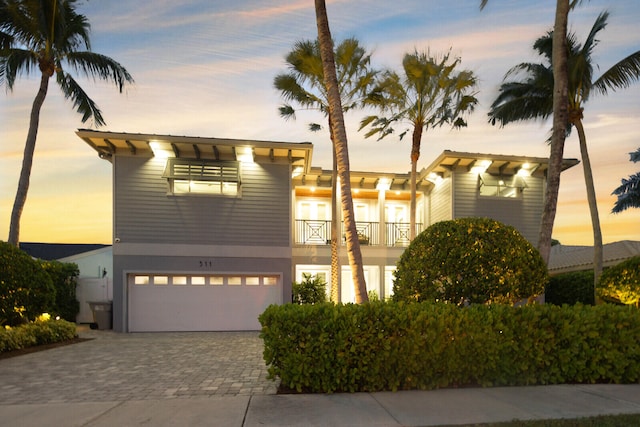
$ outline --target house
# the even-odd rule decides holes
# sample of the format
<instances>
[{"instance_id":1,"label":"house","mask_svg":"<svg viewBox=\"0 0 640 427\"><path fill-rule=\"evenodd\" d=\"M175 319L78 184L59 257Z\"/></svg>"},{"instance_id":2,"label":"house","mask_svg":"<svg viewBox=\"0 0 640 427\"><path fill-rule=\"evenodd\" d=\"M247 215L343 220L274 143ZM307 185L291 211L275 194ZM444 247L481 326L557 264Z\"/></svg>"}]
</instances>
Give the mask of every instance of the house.
<instances>
[{"instance_id":1,"label":"house","mask_svg":"<svg viewBox=\"0 0 640 427\"><path fill-rule=\"evenodd\" d=\"M549 263L549 271L550 275L555 275L563 273L588 270L593 270L593 258L594 250L593 246L556 245L551 248ZM603 267L605 268L613 266L635 256L640 256L640 241L623 240L623 241L614 242L603 245Z\"/></svg>"},{"instance_id":2,"label":"house","mask_svg":"<svg viewBox=\"0 0 640 427\"><path fill-rule=\"evenodd\" d=\"M81 129L76 133L104 159L111 163L113 171L113 327L118 331L258 330L257 316L269 305L290 302L292 280L300 280L304 272L320 275L330 281L331 172L311 166L313 144L93 131ZM446 151L419 174L417 232L437 221L469 216L489 216L515 226L534 244L542 208L547 159L527 157L464 153ZM409 174L351 172L353 199L368 289L385 298L391 294L392 273L397 260L409 242ZM354 300L345 247L339 248L342 267L341 300L347 302ZM563 169L576 165L578 160L564 160Z\"/></svg>"},{"instance_id":3,"label":"house","mask_svg":"<svg viewBox=\"0 0 640 427\"><path fill-rule=\"evenodd\" d=\"M76 297L79 302L79 311L76 317L76 323L94 323L93 314L88 303L90 301L111 301L113 297L112 288L112 250L110 245L100 244L66 244L21 242L19 248L34 258L50 261L59 261L65 263L75 263L78 267L78 275L76 289Z\"/></svg>"}]
</instances>

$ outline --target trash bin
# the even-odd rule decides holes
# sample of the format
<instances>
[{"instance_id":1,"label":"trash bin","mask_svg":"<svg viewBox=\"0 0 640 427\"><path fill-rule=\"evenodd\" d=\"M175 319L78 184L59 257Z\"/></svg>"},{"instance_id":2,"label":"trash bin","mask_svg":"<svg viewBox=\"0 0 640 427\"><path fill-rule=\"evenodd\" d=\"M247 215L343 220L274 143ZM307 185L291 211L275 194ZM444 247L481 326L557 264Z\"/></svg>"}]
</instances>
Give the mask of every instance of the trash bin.
<instances>
[{"instance_id":1,"label":"trash bin","mask_svg":"<svg viewBox=\"0 0 640 427\"><path fill-rule=\"evenodd\" d=\"M92 311L94 320L99 330L107 330L112 329L112 301L95 301L93 302L88 302Z\"/></svg>"}]
</instances>

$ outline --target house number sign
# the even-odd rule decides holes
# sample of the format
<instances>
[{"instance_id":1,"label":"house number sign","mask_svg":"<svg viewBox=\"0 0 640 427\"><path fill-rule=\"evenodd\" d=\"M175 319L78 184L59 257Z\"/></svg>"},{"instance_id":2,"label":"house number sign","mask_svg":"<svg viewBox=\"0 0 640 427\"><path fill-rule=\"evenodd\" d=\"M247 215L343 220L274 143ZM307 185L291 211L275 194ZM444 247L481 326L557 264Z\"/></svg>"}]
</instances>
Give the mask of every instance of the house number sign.
<instances>
[{"instance_id":1,"label":"house number sign","mask_svg":"<svg viewBox=\"0 0 640 427\"><path fill-rule=\"evenodd\" d=\"M213 264L211 260L200 260L199 263L200 268L212 268L213 266Z\"/></svg>"}]
</instances>

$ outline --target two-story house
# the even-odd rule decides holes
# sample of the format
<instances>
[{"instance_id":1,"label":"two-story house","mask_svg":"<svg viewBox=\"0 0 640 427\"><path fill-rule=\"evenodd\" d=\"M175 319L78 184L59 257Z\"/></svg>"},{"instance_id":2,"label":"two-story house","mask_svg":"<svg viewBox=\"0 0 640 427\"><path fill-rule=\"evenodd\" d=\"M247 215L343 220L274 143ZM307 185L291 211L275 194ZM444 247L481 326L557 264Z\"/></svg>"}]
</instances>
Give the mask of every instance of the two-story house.
<instances>
[{"instance_id":1,"label":"two-story house","mask_svg":"<svg viewBox=\"0 0 640 427\"><path fill-rule=\"evenodd\" d=\"M290 303L292 281L300 280L303 272L318 274L330 281L331 172L311 167L313 144L104 132L80 129L77 134L113 166L113 327L118 331L258 330L257 316L270 304ZM438 221L469 216L487 216L514 226L535 245L542 208L547 159L515 156L445 152L419 174L417 232ZM409 174L351 172L352 193L368 289L383 298L391 295L393 271L397 260L409 242ZM353 302L353 288L345 248L341 247L341 301ZM565 169L578 163L570 159L564 162Z\"/></svg>"}]
</instances>

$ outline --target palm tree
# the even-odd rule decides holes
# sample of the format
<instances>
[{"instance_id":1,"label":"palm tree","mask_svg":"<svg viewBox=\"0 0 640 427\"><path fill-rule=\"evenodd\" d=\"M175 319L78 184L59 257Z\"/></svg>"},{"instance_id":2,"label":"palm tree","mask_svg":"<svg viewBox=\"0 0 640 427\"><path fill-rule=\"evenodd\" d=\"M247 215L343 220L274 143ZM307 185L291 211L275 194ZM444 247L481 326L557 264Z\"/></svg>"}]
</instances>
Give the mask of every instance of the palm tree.
<instances>
[{"instance_id":1,"label":"palm tree","mask_svg":"<svg viewBox=\"0 0 640 427\"><path fill-rule=\"evenodd\" d=\"M105 124L102 114L95 103L66 70L65 66L85 76L114 82L121 93L125 83L133 83L133 80L125 68L111 58L90 51L90 41L89 36L90 26L86 17L76 12L75 7L78 0L3 0L0 4L0 35L5 45L0 54L0 82L6 84L8 90L12 90L18 75L23 72L27 74L37 67L41 73L40 87L32 105L29 128L26 140L22 167L12 213L8 242L14 245L19 246L19 235L20 219L26 200L32 166L41 109L47 94L50 78L55 75L58 85L67 99L71 100L78 113L82 114L82 122L92 119L97 127Z\"/></svg>"},{"instance_id":2,"label":"palm tree","mask_svg":"<svg viewBox=\"0 0 640 427\"><path fill-rule=\"evenodd\" d=\"M595 38L598 32L606 27L609 14L603 11L597 18L584 44L580 46L574 34L567 34L568 96L568 125L567 132L574 126L578 133L588 199L594 236L594 279L596 283L602 271L602 239L593 178L582 119L583 119L584 105L593 92L606 95L608 91L627 87L634 81L640 79L640 51L635 52L612 66L598 78L593 81L593 69L592 52L598 42ZM504 78L523 72L523 79L505 82L501 86L499 95L492 105L489 115L491 123L499 122L502 126L513 121L535 119L547 119L552 113L552 94L554 83L552 56L553 30L536 41L533 48L547 61L543 64L523 63L512 68Z\"/></svg>"},{"instance_id":3,"label":"palm tree","mask_svg":"<svg viewBox=\"0 0 640 427\"><path fill-rule=\"evenodd\" d=\"M329 112L329 122L333 136L334 156L336 160L338 175L340 180L342 209L345 226L347 253L352 272L352 276L354 284L356 304L368 301L360 248L356 226L350 182L350 172L346 132L335 63L333 46L326 9L325 0L315 0L316 19L324 80L327 93Z\"/></svg>"},{"instance_id":4,"label":"palm tree","mask_svg":"<svg viewBox=\"0 0 640 427\"><path fill-rule=\"evenodd\" d=\"M368 104L379 108L385 116L370 115L361 120L360 130L370 125L365 137L376 135L381 139L394 132L393 125L407 123L412 128L411 173L410 240L414 239L416 232L416 194L417 164L420 154L420 148L423 132L447 124L455 128L466 126L464 116L474 110L477 100L472 92L476 85L476 78L470 70L456 71L456 67L460 62L460 58L450 59L450 53L437 57L431 57L429 52L421 53L416 52L405 55L403 60L404 78L392 71L386 71L382 75L377 88L368 100ZM401 140L410 129L406 129L399 134Z\"/></svg>"},{"instance_id":5,"label":"palm tree","mask_svg":"<svg viewBox=\"0 0 640 427\"><path fill-rule=\"evenodd\" d=\"M552 44L552 61L555 65L553 69L554 82L553 95L553 124L550 144L549 167L547 173L547 183L545 195L545 201L541 221L538 248L543 260L548 264L552 242L552 231L556 213L564 146L568 121L568 77L566 53L567 49L566 40L569 11L579 4L584 0L557 0L554 24L554 34ZM489 0L481 0L480 9L484 8Z\"/></svg>"},{"instance_id":6,"label":"palm tree","mask_svg":"<svg viewBox=\"0 0 640 427\"><path fill-rule=\"evenodd\" d=\"M626 179L622 179L622 182L620 186L614 190L612 194L618 196L611 213L619 213L629 208L640 208L640 171ZM630 160L634 162L640 162L640 147L634 152L630 153Z\"/></svg>"},{"instance_id":7,"label":"palm tree","mask_svg":"<svg viewBox=\"0 0 640 427\"><path fill-rule=\"evenodd\" d=\"M302 41L295 44L294 49L285 57L290 72L277 75L274 80L274 85L287 101L295 102L303 109L317 110L324 114L328 121L329 104L327 91L325 87L319 43L315 41ZM375 72L369 68L370 56L354 37L341 42L335 49L335 61L341 99L342 109L346 112L361 105L367 91L374 81ZM339 298L340 268L338 255L339 217L336 198L337 166L334 153L333 158L332 187L331 256L331 300L337 302ZM296 111L290 103L280 107L280 115L286 119L295 118ZM311 123L309 127L311 131L318 131L323 127L316 123ZM328 126L332 145L335 139L329 122Z\"/></svg>"}]
</instances>

